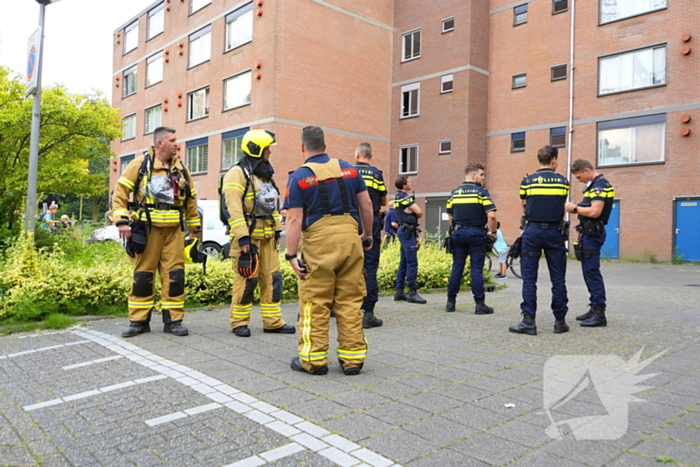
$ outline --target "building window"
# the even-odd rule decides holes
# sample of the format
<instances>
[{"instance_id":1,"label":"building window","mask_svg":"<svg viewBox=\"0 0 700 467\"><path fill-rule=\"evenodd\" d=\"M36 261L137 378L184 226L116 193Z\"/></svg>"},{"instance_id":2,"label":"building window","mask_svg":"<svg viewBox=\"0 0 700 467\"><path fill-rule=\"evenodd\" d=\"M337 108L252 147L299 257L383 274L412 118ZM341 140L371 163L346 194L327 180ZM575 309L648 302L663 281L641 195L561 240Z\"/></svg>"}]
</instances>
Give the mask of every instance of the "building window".
<instances>
[{"instance_id":1,"label":"building window","mask_svg":"<svg viewBox=\"0 0 700 467\"><path fill-rule=\"evenodd\" d=\"M206 173L208 169L208 138L203 138L193 141L187 142L187 151L186 155L188 168L192 174L199 174Z\"/></svg>"},{"instance_id":2,"label":"building window","mask_svg":"<svg viewBox=\"0 0 700 467\"><path fill-rule=\"evenodd\" d=\"M222 136L223 143L222 152L221 170L224 171L228 170L241 160L245 155L241 148L241 144L243 136L248 130L247 128L224 133Z\"/></svg>"},{"instance_id":3,"label":"building window","mask_svg":"<svg viewBox=\"0 0 700 467\"><path fill-rule=\"evenodd\" d=\"M251 85L252 73L250 70L224 80L224 110L227 110L246 105L251 104Z\"/></svg>"},{"instance_id":4,"label":"building window","mask_svg":"<svg viewBox=\"0 0 700 467\"><path fill-rule=\"evenodd\" d=\"M145 134L153 133L153 131L161 125L162 113L162 105L158 104L145 110Z\"/></svg>"},{"instance_id":5,"label":"building window","mask_svg":"<svg viewBox=\"0 0 700 467\"><path fill-rule=\"evenodd\" d=\"M135 155L130 155L120 158L120 174L123 174L126 169L128 165L135 157Z\"/></svg>"},{"instance_id":6,"label":"building window","mask_svg":"<svg viewBox=\"0 0 700 467\"><path fill-rule=\"evenodd\" d=\"M251 2L226 16L226 39L225 50L227 51L235 48L252 40L253 28L253 4Z\"/></svg>"},{"instance_id":7,"label":"building window","mask_svg":"<svg viewBox=\"0 0 700 467\"><path fill-rule=\"evenodd\" d=\"M191 14L210 4L212 0L190 0L190 14Z\"/></svg>"},{"instance_id":8,"label":"building window","mask_svg":"<svg viewBox=\"0 0 700 467\"><path fill-rule=\"evenodd\" d=\"M610 22L667 8L667 0L602 0L600 3L600 24L604 24Z\"/></svg>"},{"instance_id":9,"label":"building window","mask_svg":"<svg viewBox=\"0 0 700 467\"><path fill-rule=\"evenodd\" d=\"M420 87L420 83L413 83L401 87L402 95L402 101L401 118L415 117L419 115L419 105Z\"/></svg>"},{"instance_id":10,"label":"building window","mask_svg":"<svg viewBox=\"0 0 700 467\"><path fill-rule=\"evenodd\" d=\"M516 133L511 133L511 152L521 152L525 151L526 133L524 132L520 132Z\"/></svg>"},{"instance_id":11,"label":"building window","mask_svg":"<svg viewBox=\"0 0 700 467\"><path fill-rule=\"evenodd\" d=\"M135 138L136 132L136 114L132 114L123 118L123 132L122 141L123 141Z\"/></svg>"},{"instance_id":12,"label":"building window","mask_svg":"<svg viewBox=\"0 0 700 467\"><path fill-rule=\"evenodd\" d=\"M454 17L450 17L452 18L444 19L442 22L442 31L443 33L448 32L454 30Z\"/></svg>"},{"instance_id":13,"label":"building window","mask_svg":"<svg viewBox=\"0 0 700 467\"><path fill-rule=\"evenodd\" d=\"M552 67L551 70L551 81L562 80L567 78L567 66L565 63L564 65L560 65Z\"/></svg>"},{"instance_id":14,"label":"building window","mask_svg":"<svg viewBox=\"0 0 700 467\"><path fill-rule=\"evenodd\" d=\"M411 32L403 34L403 57L402 61L412 60L420 57L421 51L421 30L416 30Z\"/></svg>"},{"instance_id":15,"label":"building window","mask_svg":"<svg viewBox=\"0 0 700 467\"><path fill-rule=\"evenodd\" d=\"M550 146L559 147L566 147L566 127L556 127L550 129Z\"/></svg>"},{"instance_id":16,"label":"building window","mask_svg":"<svg viewBox=\"0 0 700 467\"><path fill-rule=\"evenodd\" d=\"M599 58L599 95L614 93L657 86L665 85L666 75L666 45Z\"/></svg>"},{"instance_id":17,"label":"building window","mask_svg":"<svg viewBox=\"0 0 700 467\"><path fill-rule=\"evenodd\" d=\"M190 68L207 61L210 60L211 54L211 25L209 25L192 34L189 38L189 62L188 67Z\"/></svg>"},{"instance_id":18,"label":"building window","mask_svg":"<svg viewBox=\"0 0 700 467\"><path fill-rule=\"evenodd\" d=\"M149 40L154 37L160 34L164 31L164 2L155 7L148 12L148 32L147 37Z\"/></svg>"},{"instance_id":19,"label":"building window","mask_svg":"<svg viewBox=\"0 0 700 467\"><path fill-rule=\"evenodd\" d=\"M153 85L162 81L163 79L163 53L162 51L153 55L147 59L146 74L146 87Z\"/></svg>"},{"instance_id":20,"label":"building window","mask_svg":"<svg viewBox=\"0 0 700 467\"><path fill-rule=\"evenodd\" d=\"M444 140L439 142L439 154L447 154L451 153L451 140Z\"/></svg>"},{"instance_id":21,"label":"building window","mask_svg":"<svg viewBox=\"0 0 700 467\"><path fill-rule=\"evenodd\" d=\"M137 78L137 65L134 65L123 72L123 97L126 97L135 93L136 92Z\"/></svg>"},{"instance_id":22,"label":"building window","mask_svg":"<svg viewBox=\"0 0 700 467\"><path fill-rule=\"evenodd\" d=\"M399 174L413 174L417 173L418 151L418 145L412 146L406 146L400 148L400 163Z\"/></svg>"},{"instance_id":23,"label":"building window","mask_svg":"<svg viewBox=\"0 0 700 467\"><path fill-rule=\"evenodd\" d=\"M136 20L124 28L124 53L125 54L136 48L138 44L138 20Z\"/></svg>"},{"instance_id":24,"label":"building window","mask_svg":"<svg viewBox=\"0 0 700 467\"><path fill-rule=\"evenodd\" d=\"M564 12L568 10L568 0L553 0L553 6L552 15Z\"/></svg>"},{"instance_id":25,"label":"building window","mask_svg":"<svg viewBox=\"0 0 700 467\"><path fill-rule=\"evenodd\" d=\"M205 117L209 115L209 88L207 87L192 92L188 94L188 121Z\"/></svg>"},{"instance_id":26,"label":"building window","mask_svg":"<svg viewBox=\"0 0 700 467\"><path fill-rule=\"evenodd\" d=\"M527 76L526 72L521 74L513 75L512 78L512 89L522 88L526 87L527 83Z\"/></svg>"},{"instance_id":27,"label":"building window","mask_svg":"<svg viewBox=\"0 0 700 467\"><path fill-rule=\"evenodd\" d=\"M445 93L452 92L453 90L453 74L449 74L441 77L441 93Z\"/></svg>"},{"instance_id":28,"label":"building window","mask_svg":"<svg viewBox=\"0 0 700 467\"><path fill-rule=\"evenodd\" d=\"M513 11L514 13L514 26L526 23L528 20L528 4L523 4L525 5L520 5L515 7Z\"/></svg>"},{"instance_id":29,"label":"building window","mask_svg":"<svg viewBox=\"0 0 700 467\"><path fill-rule=\"evenodd\" d=\"M597 124L598 138L598 166L640 164L660 162L665 161L665 142L666 114L648 116L602 122Z\"/></svg>"}]
</instances>

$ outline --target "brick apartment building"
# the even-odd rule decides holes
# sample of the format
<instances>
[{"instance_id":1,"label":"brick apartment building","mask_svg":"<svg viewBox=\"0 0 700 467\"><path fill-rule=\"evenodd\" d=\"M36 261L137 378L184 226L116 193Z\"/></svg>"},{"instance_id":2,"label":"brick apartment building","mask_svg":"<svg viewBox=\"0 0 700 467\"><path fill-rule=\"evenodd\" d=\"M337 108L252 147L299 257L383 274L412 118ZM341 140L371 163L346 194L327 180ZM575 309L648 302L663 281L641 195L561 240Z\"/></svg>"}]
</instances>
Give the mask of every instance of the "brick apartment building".
<instances>
[{"instance_id":1,"label":"brick apartment building","mask_svg":"<svg viewBox=\"0 0 700 467\"><path fill-rule=\"evenodd\" d=\"M272 149L278 183L284 184L287 172L300 164L300 129L310 123L325 127L331 155L349 160L358 141L370 141L391 192L397 174L411 174L418 197L426 209L424 228L431 233L445 229L444 206L449 192L461 182L466 161L487 163L487 185L497 205L507 241L517 236L521 209L517 191L522 176L537 170L536 149L549 143L560 146L560 173L568 172L568 159L587 158L616 186L616 202L606 245L607 256L670 259L675 254L687 260L700 260L700 172L696 139L700 133L700 89L692 77L699 72L697 41L700 12L688 0L439 0L388 0L371 2L344 0L175 0L155 2L114 33L114 106L122 110L126 135L112 146L117 156L111 180L113 186L126 162L150 145L151 131L160 124L175 127L202 198L216 198L216 178L241 156L236 148L243 131L254 126L277 132L279 144ZM571 176L573 201L580 201L582 186Z\"/></svg>"}]
</instances>

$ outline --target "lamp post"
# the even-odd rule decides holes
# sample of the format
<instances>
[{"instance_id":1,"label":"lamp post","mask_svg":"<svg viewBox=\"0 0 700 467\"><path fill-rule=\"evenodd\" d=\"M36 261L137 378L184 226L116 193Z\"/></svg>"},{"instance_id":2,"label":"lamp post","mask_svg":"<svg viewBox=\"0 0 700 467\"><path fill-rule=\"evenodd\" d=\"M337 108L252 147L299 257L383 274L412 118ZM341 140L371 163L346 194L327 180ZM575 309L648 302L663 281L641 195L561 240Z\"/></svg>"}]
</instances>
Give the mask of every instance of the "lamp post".
<instances>
[{"instance_id":1,"label":"lamp post","mask_svg":"<svg viewBox=\"0 0 700 467\"><path fill-rule=\"evenodd\" d=\"M25 232L33 232L35 227L37 179L40 132L41 102L41 81L43 49L43 35L45 12L46 6L53 3L56 3L61 0L36 0L40 7L39 22L38 53L35 58L34 73L36 74L32 115L28 177L27 195L25 217Z\"/></svg>"}]
</instances>

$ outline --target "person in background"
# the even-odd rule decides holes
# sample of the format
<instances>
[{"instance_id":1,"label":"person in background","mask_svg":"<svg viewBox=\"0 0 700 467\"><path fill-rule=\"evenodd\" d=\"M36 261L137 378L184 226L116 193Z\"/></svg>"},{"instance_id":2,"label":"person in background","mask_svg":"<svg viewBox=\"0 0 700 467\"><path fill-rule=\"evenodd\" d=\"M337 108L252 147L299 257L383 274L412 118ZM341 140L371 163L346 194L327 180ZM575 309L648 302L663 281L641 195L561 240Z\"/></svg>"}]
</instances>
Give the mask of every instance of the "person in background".
<instances>
[{"instance_id":1,"label":"person in background","mask_svg":"<svg viewBox=\"0 0 700 467\"><path fill-rule=\"evenodd\" d=\"M501 225L499 221L497 224L497 239L494 245L494 248L498 254L499 266L499 273L494 276L500 278L507 278L507 267L508 269L507 260L508 246L505 240L500 227Z\"/></svg>"},{"instance_id":2,"label":"person in background","mask_svg":"<svg viewBox=\"0 0 700 467\"><path fill-rule=\"evenodd\" d=\"M114 221L112 209L111 204L108 206L108 210L105 212L104 219L104 226L109 226L114 225Z\"/></svg>"},{"instance_id":3,"label":"person in background","mask_svg":"<svg viewBox=\"0 0 700 467\"><path fill-rule=\"evenodd\" d=\"M55 220L55 216L58 209L58 205L52 204L48 209L48 210L42 217L40 227L42 229L48 231L56 230L58 227L59 221Z\"/></svg>"},{"instance_id":4,"label":"person in background","mask_svg":"<svg viewBox=\"0 0 700 467\"><path fill-rule=\"evenodd\" d=\"M384 227L385 235L384 248L388 248L389 244L396 240L397 236L398 224L396 217L395 211L392 206L386 213Z\"/></svg>"}]
</instances>

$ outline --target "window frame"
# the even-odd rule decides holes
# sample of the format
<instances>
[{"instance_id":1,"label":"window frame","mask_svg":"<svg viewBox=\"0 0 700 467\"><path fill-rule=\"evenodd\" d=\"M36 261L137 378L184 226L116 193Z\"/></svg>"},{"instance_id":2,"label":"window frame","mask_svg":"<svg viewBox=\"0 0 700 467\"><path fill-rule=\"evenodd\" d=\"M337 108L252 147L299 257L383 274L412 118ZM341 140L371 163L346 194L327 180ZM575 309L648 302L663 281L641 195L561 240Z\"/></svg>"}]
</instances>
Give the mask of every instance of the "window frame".
<instances>
[{"instance_id":1,"label":"window frame","mask_svg":"<svg viewBox=\"0 0 700 467\"><path fill-rule=\"evenodd\" d=\"M135 159L135 154L133 154L129 155L123 156L119 158L119 166L120 170L119 172L120 176L123 174L127 167L130 162Z\"/></svg>"},{"instance_id":2,"label":"window frame","mask_svg":"<svg viewBox=\"0 0 700 467\"><path fill-rule=\"evenodd\" d=\"M252 69L248 69L223 79L223 111L228 111L240 108L252 104ZM249 74L248 101L234 106L228 107L226 106L228 89L227 83L232 80L242 78L244 74Z\"/></svg>"},{"instance_id":3,"label":"window frame","mask_svg":"<svg viewBox=\"0 0 700 467\"><path fill-rule=\"evenodd\" d=\"M550 128L550 134L549 145L554 147L561 148L566 148L566 141L567 137L566 126L560 127L554 127ZM558 144L554 142L554 138L562 135L564 139L563 143L558 143ZM554 134L555 130L562 130L562 134Z\"/></svg>"},{"instance_id":4,"label":"window frame","mask_svg":"<svg viewBox=\"0 0 700 467\"><path fill-rule=\"evenodd\" d=\"M619 167L649 165L656 165L665 164L668 115L665 113L635 117L609 120L597 122L596 127L596 167ZM662 151L661 160L635 162L601 163L601 131L624 129L629 129L654 126L663 124L663 128L660 134L661 136L660 146Z\"/></svg>"},{"instance_id":5,"label":"window frame","mask_svg":"<svg viewBox=\"0 0 700 467\"><path fill-rule=\"evenodd\" d=\"M125 27L123 31L124 38L123 51L123 56L138 48L138 41L139 19L136 19ZM131 48L127 50L128 40L128 34L132 32L135 28L135 45Z\"/></svg>"},{"instance_id":6,"label":"window frame","mask_svg":"<svg viewBox=\"0 0 700 467\"><path fill-rule=\"evenodd\" d=\"M163 81L164 69L164 51L162 50L157 52L146 59L146 71L145 88L153 86ZM159 59L161 63L160 68L160 81L150 82L149 79L150 74L149 70L152 64Z\"/></svg>"},{"instance_id":7,"label":"window frame","mask_svg":"<svg viewBox=\"0 0 700 467\"><path fill-rule=\"evenodd\" d=\"M454 20L455 22L455 17L453 16L449 17L442 20L442 31L441 31L443 34L449 32L453 31L455 29ZM448 28L444 27L447 25L445 24L452 20L452 26Z\"/></svg>"},{"instance_id":8,"label":"window frame","mask_svg":"<svg viewBox=\"0 0 700 467\"><path fill-rule=\"evenodd\" d=\"M562 13L568 11L568 0L553 0L552 9L552 15L554 15ZM557 12L556 7L558 3L565 3L565 8L558 11Z\"/></svg>"},{"instance_id":9,"label":"window frame","mask_svg":"<svg viewBox=\"0 0 700 467\"><path fill-rule=\"evenodd\" d=\"M529 7L528 3L524 3L513 7L513 27L520 25L525 24L528 22L529 11ZM518 13L518 9L524 9L525 10ZM523 14L525 19L518 19L520 16L521 18Z\"/></svg>"},{"instance_id":10,"label":"window frame","mask_svg":"<svg viewBox=\"0 0 700 467\"><path fill-rule=\"evenodd\" d=\"M138 64L135 64L130 67L126 69L122 72L122 99L126 98L133 95L137 93L138 68ZM129 88L128 83L132 81L129 77L133 74L133 91L127 94Z\"/></svg>"},{"instance_id":11,"label":"window frame","mask_svg":"<svg viewBox=\"0 0 700 467\"><path fill-rule=\"evenodd\" d=\"M144 135L152 134L157 127L162 126L163 103L159 103L154 105L153 105L144 109ZM149 112L152 111L160 106L160 112L159 123L156 125L149 131L148 125L149 121Z\"/></svg>"},{"instance_id":12,"label":"window frame","mask_svg":"<svg viewBox=\"0 0 700 467\"><path fill-rule=\"evenodd\" d=\"M201 2L205 2L207 3L202 3L201 6L197 7L196 9L194 8L195 2L199 1L197 0L190 0L189 3L189 15L192 15L197 12L204 8L212 3L212 0L198 0Z\"/></svg>"},{"instance_id":13,"label":"window frame","mask_svg":"<svg viewBox=\"0 0 700 467\"><path fill-rule=\"evenodd\" d=\"M400 119L405 119L418 117L420 114L420 82L416 82L414 83L408 84L401 87L401 108ZM409 100L409 113L405 115L404 112L404 95L407 93L411 93L413 92L416 91L415 97L416 103L415 107L416 109L416 114L410 114L412 100Z\"/></svg>"},{"instance_id":14,"label":"window frame","mask_svg":"<svg viewBox=\"0 0 700 467\"><path fill-rule=\"evenodd\" d=\"M551 67L550 74L550 81L555 81L564 80L568 79L568 64L562 64L560 65L556 65ZM565 70L564 71L564 75L559 77L555 77L555 70L559 70L561 69Z\"/></svg>"},{"instance_id":15,"label":"window frame","mask_svg":"<svg viewBox=\"0 0 700 467\"><path fill-rule=\"evenodd\" d=\"M514 89L519 89L527 87L527 73L520 73L518 74L512 75L512 85L511 89L516 90ZM516 81L520 78L524 78L525 79L524 84L520 85L516 85Z\"/></svg>"},{"instance_id":16,"label":"window frame","mask_svg":"<svg viewBox=\"0 0 700 467\"><path fill-rule=\"evenodd\" d=\"M236 149L236 153L240 152L242 158L245 154L240 147L240 143L242 139L245 134L249 129L249 127L239 129L223 133L222 134L221 165L220 172L226 172L237 163L240 158L234 161L228 166L225 165L226 149L226 143L229 141L237 141L234 146Z\"/></svg>"},{"instance_id":17,"label":"window frame","mask_svg":"<svg viewBox=\"0 0 700 467\"><path fill-rule=\"evenodd\" d=\"M446 140L440 140L438 146L438 154L441 155L450 154L452 151L452 142L451 138ZM443 144L447 143L450 146L446 149L443 148Z\"/></svg>"},{"instance_id":18,"label":"window frame","mask_svg":"<svg viewBox=\"0 0 700 467\"><path fill-rule=\"evenodd\" d=\"M226 15L224 19L224 53L228 52L249 43L253 41L253 33L254 15L251 19L251 33L249 39L229 47L229 29L230 23L232 23L245 14L253 12L253 2L251 1Z\"/></svg>"},{"instance_id":19,"label":"window frame","mask_svg":"<svg viewBox=\"0 0 700 467\"><path fill-rule=\"evenodd\" d=\"M191 91L187 93L187 123L198 120L208 117L210 113L209 98L209 85L206 85ZM192 103L194 94L201 91L205 91L204 113L200 116L192 117Z\"/></svg>"},{"instance_id":20,"label":"window frame","mask_svg":"<svg viewBox=\"0 0 700 467\"><path fill-rule=\"evenodd\" d=\"M406 62L418 59L421 57L422 51L422 28L417 28L401 34L402 35L401 50L402 56L401 63ZM406 44L406 40L407 36L413 36L414 34L418 34L418 48L419 50L417 54L410 57L406 58L407 53ZM414 48L414 41L412 38L411 43L411 47ZM412 54L415 52L411 49Z\"/></svg>"},{"instance_id":21,"label":"window frame","mask_svg":"<svg viewBox=\"0 0 700 467\"><path fill-rule=\"evenodd\" d=\"M186 142L186 163L191 175L200 175L207 174L209 165L208 155L208 149L209 143L208 138L202 138L197 140L191 141ZM191 159L190 150L194 150L192 149L197 150L197 158L206 157L206 162L204 170L198 170L192 162ZM202 155L198 149L206 147L206 154ZM201 165L201 161L196 161Z\"/></svg>"},{"instance_id":22,"label":"window frame","mask_svg":"<svg viewBox=\"0 0 700 467\"><path fill-rule=\"evenodd\" d=\"M443 94L449 93L453 92L454 88L454 74L449 74L441 76L441 84L440 93ZM448 84L446 83L450 83L450 87L449 89L445 89L445 84Z\"/></svg>"},{"instance_id":23,"label":"window frame","mask_svg":"<svg viewBox=\"0 0 700 467\"><path fill-rule=\"evenodd\" d=\"M650 10L645 11L638 13L633 14L629 16L620 17L607 21L603 22L602 1L603 0L599 0L598 10L599 16L599 21L598 25L601 26L615 22L624 20L644 15L649 14L668 9L668 0L664 0L665 2L665 6Z\"/></svg>"},{"instance_id":24,"label":"window frame","mask_svg":"<svg viewBox=\"0 0 700 467\"><path fill-rule=\"evenodd\" d=\"M125 124L125 121L129 118L133 118L133 125L130 126L133 128L133 135L129 137L128 137L124 134L121 139L122 143L124 141L128 141L136 138L136 134L137 116L135 112L134 113L126 115L122 118L122 127L124 128ZM123 133L126 133L125 132L123 129Z\"/></svg>"},{"instance_id":25,"label":"window frame","mask_svg":"<svg viewBox=\"0 0 700 467\"><path fill-rule=\"evenodd\" d=\"M630 92L633 92L655 88L667 86L668 55L668 43L660 43L651 45L600 56L598 58L598 82L597 97L601 97ZM602 76L602 68L604 60L631 54L646 50L650 50L652 54L652 81L655 67L654 64L654 51L658 49L664 49L663 83L617 90L603 93L601 92ZM630 73L634 76L634 70Z\"/></svg>"},{"instance_id":26,"label":"window frame","mask_svg":"<svg viewBox=\"0 0 700 467\"><path fill-rule=\"evenodd\" d=\"M399 156L398 160L399 164L398 171L399 175L414 175L418 173L419 151L419 144L411 144L409 145L405 145L399 146ZM411 149L415 149L415 170L406 172L402 171L402 151ZM410 157L410 154L407 155Z\"/></svg>"},{"instance_id":27,"label":"window frame","mask_svg":"<svg viewBox=\"0 0 700 467\"><path fill-rule=\"evenodd\" d=\"M147 18L147 41L151 40L164 32L165 12L165 2L162 2L157 6L148 11ZM152 35L151 26L151 19L158 13L162 13L162 22L160 31Z\"/></svg>"},{"instance_id":28,"label":"window frame","mask_svg":"<svg viewBox=\"0 0 700 467\"><path fill-rule=\"evenodd\" d=\"M212 24L210 23L189 35L188 40L188 70L207 62L211 60L212 52ZM192 59L193 43L203 39L203 37L209 35L208 44L209 42L208 53L208 57L195 63L192 63Z\"/></svg>"},{"instance_id":29,"label":"window frame","mask_svg":"<svg viewBox=\"0 0 700 467\"><path fill-rule=\"evenodd\" d=\"M510 151L511 153L524 152L526 151L526 132L522 131L524 132L515 132L511 133L511 144ZM516 141L523 141L523 147L521 148L516 148ZM516 135L523 135L521 140L520 138L516 139Z\"/></svg>"}]
</instances>

